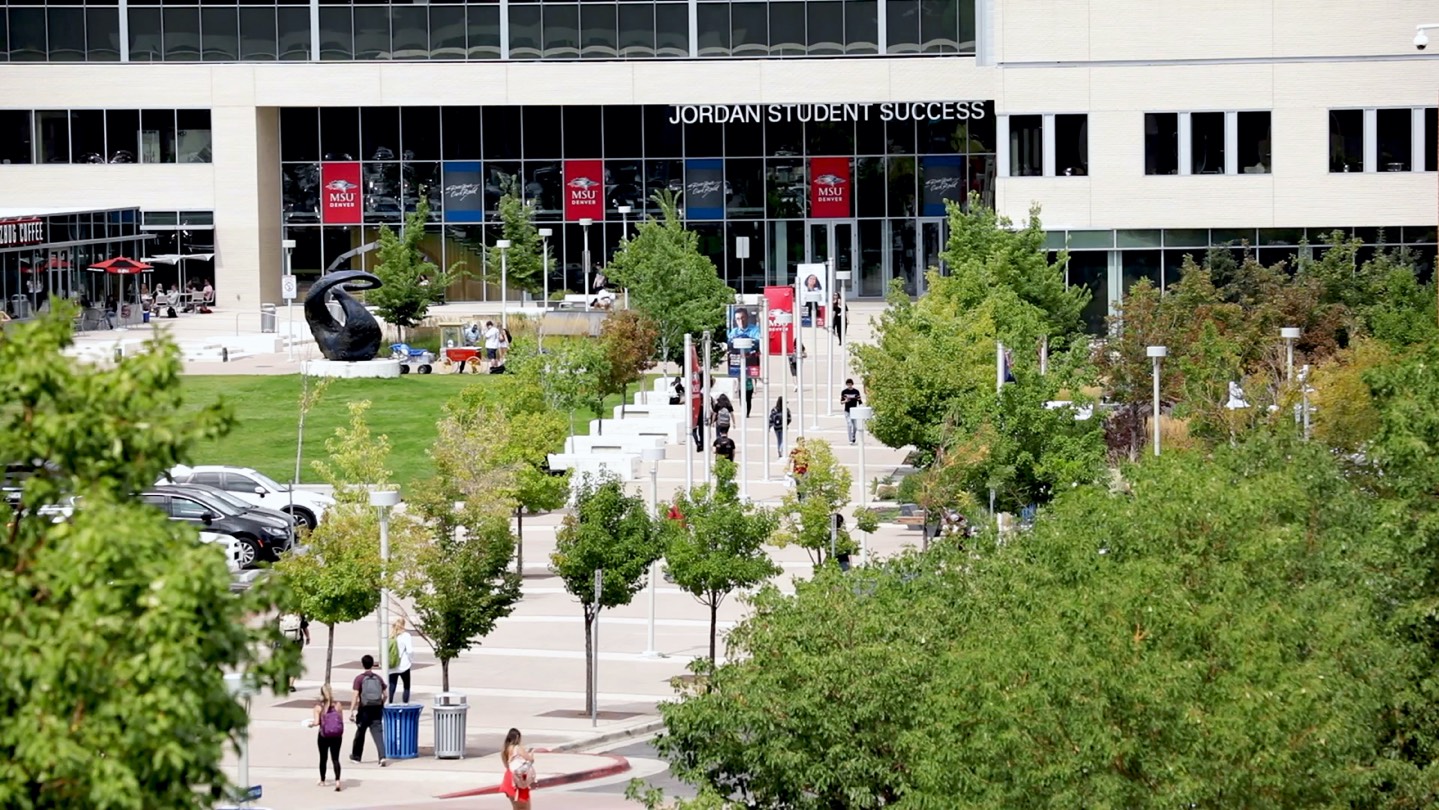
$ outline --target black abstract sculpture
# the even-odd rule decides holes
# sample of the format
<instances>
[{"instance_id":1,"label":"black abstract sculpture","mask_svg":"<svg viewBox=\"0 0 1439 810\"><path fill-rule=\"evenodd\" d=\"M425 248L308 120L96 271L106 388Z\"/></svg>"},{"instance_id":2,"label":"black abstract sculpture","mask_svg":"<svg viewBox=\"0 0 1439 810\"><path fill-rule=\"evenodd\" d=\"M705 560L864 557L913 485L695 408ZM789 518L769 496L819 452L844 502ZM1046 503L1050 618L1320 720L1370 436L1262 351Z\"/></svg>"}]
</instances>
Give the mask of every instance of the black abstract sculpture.
<instances>
[{"instance_id":1,"label":"black abstract sculpture","mask_svg":"<svg viewBox=\"0 0 1439 810\"><path fill-rule=\"evenodd\" d=\"M346 290L361 290L378 288L383 283L376 275L360 271L341 271L326 275L313 285L304 302L305 316L315 340L325 358L334 361L350 362L367 361L377 357L382 335L380 325L361 303L348 294ZM344 324L337 321L327 305L327 300L330 296L338 303L344 315Z\"/></svg>"}]
</instances>

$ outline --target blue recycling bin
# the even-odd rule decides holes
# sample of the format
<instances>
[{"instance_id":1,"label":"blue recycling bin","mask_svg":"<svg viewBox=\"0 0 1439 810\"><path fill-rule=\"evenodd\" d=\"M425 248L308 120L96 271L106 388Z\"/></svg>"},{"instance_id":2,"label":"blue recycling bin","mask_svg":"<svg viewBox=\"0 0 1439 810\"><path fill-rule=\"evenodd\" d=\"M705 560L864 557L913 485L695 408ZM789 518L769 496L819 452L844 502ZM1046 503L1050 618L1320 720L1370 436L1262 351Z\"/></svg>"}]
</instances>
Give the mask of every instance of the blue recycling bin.
<instances>
[{"instance_id":1,"label":"blue recycling bin","mask_svg":"<svg viewBox=\"0 0 1439 810\"><path fill-rule=\"evenodd\" d=\"M387 704L384 709L383 725L385 746L385 758L393 760L418 758L418 747L419 719L423 708L422 704L412 703L408 704Z\"/></svg>"}]
</instances>

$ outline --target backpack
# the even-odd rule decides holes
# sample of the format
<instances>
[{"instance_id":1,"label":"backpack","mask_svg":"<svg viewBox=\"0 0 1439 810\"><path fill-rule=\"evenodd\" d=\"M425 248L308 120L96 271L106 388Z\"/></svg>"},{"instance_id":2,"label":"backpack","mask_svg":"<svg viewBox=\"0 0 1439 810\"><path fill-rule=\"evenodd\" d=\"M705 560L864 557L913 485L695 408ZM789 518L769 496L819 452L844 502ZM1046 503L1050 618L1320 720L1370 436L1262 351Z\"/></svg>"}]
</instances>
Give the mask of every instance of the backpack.
<instances>
[{"instance_id":1,"label":"backpack","mask_svg":"<svg viewBox=\"0 0 1439 810\"><path fill-rule=\"evenodd\" d=\"M388 668L392 671L396 671L399 667L401 659L396 637L389 638L388 649Z\"/></svg>"},{"instance_id":2,"label":"backpack","mask_svg":"<svg viewBox=\"0 0 1439 810\"><path fill-rule=\"evenodd\" d=\"M537 779L533 763L517 756L511 759L509 765L515 786L520 789L528 789L533 787Z\"/></svg>"},{"instance_id":3,"label":"backpack","mask_svg":"<svg viewBox=\"0 0 1439 810\"><path fill-rule=\"evenodd\" d=\"M783 417L781 413L778 409L775 409L770 412L769 419L769 424L772 429L778 430L784 427Z\"/></svg>"},{"instance_id":4,"label":"backpack","mask_svg":"<svg viewBox=\"0 0 1439 810\"><path fill-rule=\"evenodd\" d=\"M332 704L322 714L320 724L320 736L328 738L342 737L344 732L344 723L343 714Z\"/></svg>"},{"instance_id":5,"label":"backpack","mask_svg":"<svg viewBox=\"0 0 1439 810\"><path fill-rule=\"evenodd\" d=\"M731 427L731 412L727 409L721 409L715 413L716 426L723 429L727 429Z\"/></svg>"},{"instance_id":6,"label":"backpack","mask_svg":"<svg viewBox=\"0 0 1439 810\"><path fill-rule=\"evenodd\" d=\"M297 642L302 640L302 626L301 617L297 614L284 614L280 619L280 631L289 639Z\"/></svg>"},{"instance_id":7,"label":"backpack","mask_svg":"<svg viewBox=\"0 0 1439 810\"><path fill-rule=\"evenodd\" d=\"M384 702L384 686L380 676L372 672L367 672L362 678L360 692L360 706L382 706Z\"/></svg>"}]
</instances>

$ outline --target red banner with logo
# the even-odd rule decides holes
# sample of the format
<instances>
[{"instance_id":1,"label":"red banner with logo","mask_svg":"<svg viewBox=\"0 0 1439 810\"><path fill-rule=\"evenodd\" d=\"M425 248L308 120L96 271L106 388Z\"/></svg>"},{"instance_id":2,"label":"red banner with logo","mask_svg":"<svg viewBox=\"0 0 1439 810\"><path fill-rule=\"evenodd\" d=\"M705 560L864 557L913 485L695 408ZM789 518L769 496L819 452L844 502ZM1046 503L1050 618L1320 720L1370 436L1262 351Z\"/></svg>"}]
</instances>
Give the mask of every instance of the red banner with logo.
<instances>
[{"instance_id":1,"label":"red banner with logo","mask_svg":"<svg viewBox=\"0 0 1439 810\"><path fill-rule=\"evenodd\" d=\"M329 224L360 224L363 220L363 210L361 188L361 164L357 162L324 162L322 166L322 222Z\"/></svg>"},{"instance_id":2,"label":"red banner with logo","mask_svg":"<svg viewBox=\"0 0 1439 810\"><path fill-rule=\"evenodd\" d=\"M789 286L765 286L764 291L768 314L767 332L769 343L768 351L772 355L787 355L793 346L794 323L781 324L778 319L781 312L793 314L795 289Z\"/></svg>"},{"instance_id":3,"label":"red banner with logo","mask_svg":"<svg viewBox=\"0 0 1439 810\"><path fill-rule=\"evenodd\" d=\"M810 216L818 218L851 218L852 187L849 157L818 157L810 159Z\"/></svg>"},{"instance_id":4,"label":"red banner with logo","mask_svg":"<svg viewBox=\"0 0 1439 810\"><path fill-rule=\"evenodd\" d=\"M564 162L564 215L567 222L586 218L601 220L604 215L604 181L603 162L599 160L572 160Z\"/></svg>"}]
</instances>

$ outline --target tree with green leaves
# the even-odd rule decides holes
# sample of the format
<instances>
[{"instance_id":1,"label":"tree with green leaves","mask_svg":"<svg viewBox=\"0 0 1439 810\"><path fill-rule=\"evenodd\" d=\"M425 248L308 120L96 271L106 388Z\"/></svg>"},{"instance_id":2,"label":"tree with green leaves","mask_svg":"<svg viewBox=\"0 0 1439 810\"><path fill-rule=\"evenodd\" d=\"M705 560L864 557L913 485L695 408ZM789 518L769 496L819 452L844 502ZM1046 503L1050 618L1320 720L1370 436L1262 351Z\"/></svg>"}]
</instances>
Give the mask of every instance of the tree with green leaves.
<instances>
[{"instance_id":1,"label":"tree with green leaves","mask_svg":"<svg viewBox=\"0 0 1439 810\"><path fill-rule=\"evenodd\" d=\"M676 496L675 506L683 518L678 521L662 521L661 535L668 571L676 584L708 608L710 616L709 641L709 659L716 660L718 606L735 590L754 587L781 573L781 568L770 559L764 547L779 526L773 512L740 499L735 480L736 463L723 458L716 460L714 482Z\"/></svg>"},{"instance_id":2,"label":"tree with green leaves","mask_svg":"<svg viewBox=\"0 0 1439 810\"><path fill-rule=\"evenodd\" d=\"M0 453L7 465L4 541L0 546L0 614L4 615L5 676L0 699L7 722L0 726L0 806L36 810L103 807L119 810L203 810L228 797L230 786L221 765L225 750L246 734L247 712L226 690L225 671L244 672L256 686L282 692L299 665L295 645L283 644L276 622L252 622L254 616L274 616L284 600L282 583L263 583L234 596L223 556L199 542L195 529L171 520L134 496L176 465L189 463L194 447L224 435L235 422L230 407L212 402L183 411L180 351L164 336L109 368L77 363L63 353L72 343L73 310L58 303L54 313L9 327L0 341ZM73 503L69 516L59 520L45 507Z\"/></svg>"},{"instance_id":3,"label":"tree with green leaves","mask_svg":"<svg viewBox=\"0 0 1439 810\"><path fill-rule=\"evenodd\" d=\"M542 290L544 281L544 242L534 222L536 212L533 200L523 200L513 187L500 198L496 208L500 221L500 238L510 240L510 247L505 250L503 262L507 285L534 293ZM487 283L499 283L502 264L500 249L493 245L484 245Z\"/></svg>"},{"instance_id":4,"label":"tree with green leaves","mask_svg":"<svg viewBox=\"0 0 1439 810\"><path fill-rule=\"evenodd\" d=\"M774 537L780 545L793 543L805 549L817 568L831 558L831 543L835 554L851 554L858 549L846 531L833 529L835 516L849 503L852 480L850 471L836 459L828 442L811 438L802 438L795 441L795 451L807 466L806 473L797 477L794 487L785 493L779 508L780 530Z\"/></svg>"},{"instance_id":5,"label":"tree with green leaves","mask_svg":"<svg viewBox=\"0 0 1439 810\"><path fill-rule=\"evenodd\" d=\"M734 291L722 282L712 261L699 250L698 234L684 227L674 195L666 190L652 197L661 214L637 224L633 235L622 243L606 270L614 281L628 290L631 307L648 316L657 328L660 360L676 362L682 361L684 335L689 334L697 336L724 324L725 306L734 302Z\"/></svg>"},{"instance_id":6,"label":"tree with green leaves","mask_svg":"<svg viewBox=\"0 0 1439 810\"><path fill-rule=\"evenodd\" d=\"M594 709L596 698L593 687L594 650L593 627L601 609L628 604L643 585L649 565L661 556L662 550L655 525L642 498L627 494L623 483L612 477L594 478L586 474L577 487L574 512L566 516L557 534L555 550L551 556L551 567L567 589L581 603L584 625L586 661L586 712ZM602 587L596 599L595 587L595 571L603 571Z\"/></svg>"},{"instance_id":7,"label":"tree with green leaves","mask_svg":"<svg viewBox=\"0 0 1439 810\"><path fill-rule=\"evenodd\" d=\"M605 395L620 394L622 403L628 400L628 386L643 379L643 372L652 365L659 333L650 318L637 310L621 310L608 314L601 327L600 340L607 355L606 372L600 386Z\"/></svg>"},{"instance_id":8,"label":"tree with green leaves","mask_svg":"<svg viewBox=\"0 0 1439 810\"><path fill-rule=\"evenodd\" d=\"M604 381L611 378L609 353L602 342L585 337L551 344L551 348L537 360L542 364L541 376L547 394L556 405L569 413L587 407L594 411L599 422L599 434L603 431L604 410L603 405L606 394Z\"/></svg>"},{"instance_id":9,"label":"tree with green leaves","mask_svg":"<svg viewBox=\"0 0 1439 810\"><path fill-rule=\"evenodd\" d=\"M447 289L459 276L462 263L457 261L448 270L442 269L429 260L423 247L429 211L427 201L422 197L415 212L407 215L399 235L387 225L381 225L378 242L377 261L373 271L383 285L365 292L365 299L384 320L398 328L403 340L404 330L420 325L427 315L430 306L443 300Z\"/></svg>"}]
</instances>

